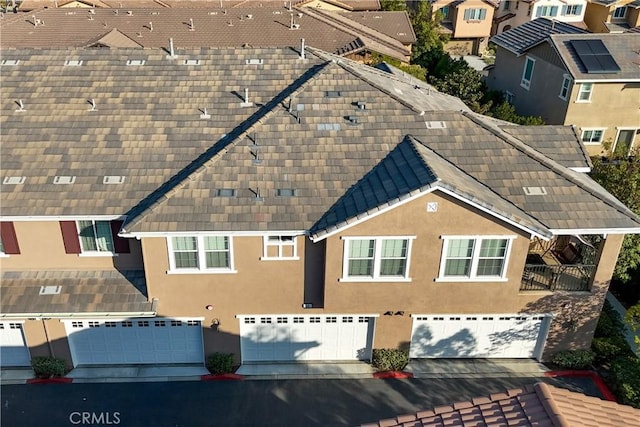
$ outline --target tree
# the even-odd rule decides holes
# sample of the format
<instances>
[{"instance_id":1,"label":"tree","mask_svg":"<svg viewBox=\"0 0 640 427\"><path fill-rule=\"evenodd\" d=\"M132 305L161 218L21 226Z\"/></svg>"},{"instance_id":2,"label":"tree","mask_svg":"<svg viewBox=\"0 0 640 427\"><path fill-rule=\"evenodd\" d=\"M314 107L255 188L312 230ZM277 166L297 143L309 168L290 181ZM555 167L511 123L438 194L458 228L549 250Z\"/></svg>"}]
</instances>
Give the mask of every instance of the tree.
<instances>
[{"instance_id":1,"label":"tree","mask_svg":"<svg viewBox=\"0 0 640 427\"><path fill-rule=\"evenodd\" d=\"M488 115L489 115L498 119L511 122L516 124L523 125L543 125L544 123L541 117L527 116L521 116L516 114L514 106L506 101L502 101L489 111Z\"/></svg>"},{"instance_id":2,"label":"tree","mask_svg":"<svg viewBox=\"0 0 640 427\"><path fill-rule=\"evenodd\" d=\"M612 161L605 161L601 159L594 159L591 177L633 211L640 216L640 155L635 157L616 159ZM614 278L626 283L630 282L634 273L640 275L640 235L626 235L614 272Z\"/></svg>"},{"instance_id":3,"label":"tree","mask_svg":"<svg viewBox=\"0 0 640 427\"><path fill-rule=\"evenodd\" d=\"M640 302L628 309L625 315L625 321L631 331L634 335L634 341L636 345L635 351L640 357Z\"/></svg>"},{"instance_id":4,"label":"tree","mask_svg":"<svg viewBox=\"0 0 640 427\"><path fill-rule=\"evenodd\" d=\"M406 1L402 0L380 0L381 10L386 11L405 11L407 7L407 5Z\"/></svg>"},{"instance_id":5,"label":"tree","mask_svg":"<svg viewBox=\"0 0 640 427\"><path fill-rule=\"evenodd\" d=\"M417 2L410 11L411 22L416 36L416 42L413 46L412 51L412 63L416 63L424 66L422 57L433 50L442 51L443 44L448 40L448 36L444 35L439 32L439 26L441 18L439 13L435 18L432 12L432 8L429 2L423 0Z\"/></svg>"},{"instance_id":6,"label":"tree","mask_svg":"<svg viewBox=\"0 0 640 427\"><path fill-rule=\"evenodd\" d=\"M480 73L472 68L461 58L457 59L453 59L446 53L440 60L433 71L429 76L429 82L440 91L459 98L470 108L475 112L482 114L486 113L490 108L493 102L484 100L487 92L486 85L482 82Z\"/></svg>"}]
</instances>

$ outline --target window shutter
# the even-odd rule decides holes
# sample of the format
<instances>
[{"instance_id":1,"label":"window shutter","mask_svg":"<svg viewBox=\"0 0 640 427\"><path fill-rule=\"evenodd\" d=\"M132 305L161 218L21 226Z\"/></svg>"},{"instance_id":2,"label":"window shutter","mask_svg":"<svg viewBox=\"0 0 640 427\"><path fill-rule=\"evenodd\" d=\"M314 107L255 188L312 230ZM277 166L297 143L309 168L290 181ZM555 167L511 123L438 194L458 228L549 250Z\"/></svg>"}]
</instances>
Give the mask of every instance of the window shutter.
<instances>
[{"instance_id":1,"label":"window shutter","mask_svg":"<svg viewBox=\"0 0 640 427\"><path fill-rule=\"evenodd\" d=\"M567 14L567 5L563 5L561 10L561 14L562 16L566 16Z\"/></svg>"},{"instance_id":2,"label":"window shutter","mask_svg":"<svg viewBox=\"0 0 640 427\"><path fill-rule=\"evenodd\" d=\"M464 12L464 20L469 20L470 18L470 9L466 9Z\"/></svg>"},{"instance_id":3,"label":"window shutter","mask_svg":"<svg viewBox=\"0 0 640 427\"><path fill-rule=\"evenodd\" d=\"M581 15L583 5L578 5L576 9L576 13L577 15Z\"/></svg>"},{"instance_id":4,"label":"window shutter","mask_svg":"<svg viewBox=\"0 0 640 427\"><path fill-rule=\"evenodd\" d=\"M0 222L0 236L4 249L4 254L20 254L19 247L14 227L13 222Z\"/></svg>"},{"instance_id":5,"label":"window shutter","mask_svg":"<svg viewBox=\"0 0 640 427\"><path fill-rule=\"evenodd\" d=\"M480 15L479 19L482 20L484 20L486 17L486 9L480 9Z\"/></svg>"},{"instance_id":6,"label":"window shutter","mask_svg":"<svg viewBox=\"0 0 640 427\"><path fill-rule=\"evenodd\" d=\"M539 6L536 10L536 18L540 17L542 14L542 6Z\"/></svg>"},{"instance_id":7,"label":"window shutter","mask_svg":"<svg viewBox=\"0 0 640 427\"><path fill-rule=\"evenodd\" d=\"M75 221L61 221L59 222L62 234L66 254L81 254L81 248L78 236L77 226Z\"/></svg>"},{"instance_id":8,"label":"window shutter","mask_svg":"<svg viewBox=\"0 0 640 427\"><path fill-rule=\"evenodd\" d=\"M111 221L111 227L112 233L115 253L130 253L129 241L125 238L119 237L118 233L122 226L123 221Z\"/></svg>"}]
</instances>

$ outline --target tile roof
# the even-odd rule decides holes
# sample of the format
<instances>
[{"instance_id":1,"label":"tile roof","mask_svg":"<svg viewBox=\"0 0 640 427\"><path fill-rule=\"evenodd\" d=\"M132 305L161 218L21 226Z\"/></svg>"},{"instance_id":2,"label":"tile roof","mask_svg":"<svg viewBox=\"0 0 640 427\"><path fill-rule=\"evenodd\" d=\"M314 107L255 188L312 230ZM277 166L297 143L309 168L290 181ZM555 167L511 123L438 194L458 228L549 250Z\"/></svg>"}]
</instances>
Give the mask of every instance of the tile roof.
<instances>
[{"instance_id":1,"label":"tile roof","mask_svg":"<svg viewBox=\"0 0 640 427\"><path fill-rule=\"evenodd\" d=\"M457 403L381 421L362 425L362 427L443 427L447 426L464 427L492 427L507 426L530 427L545 426L568 427L616 427L621 426L636 427L640 426L640 410L623 405L559 388L541 382L525 387Z\"/></svg>"},{"instance_id":2,"label":"tile roof","mask_svg":"<svg viewBox=\"0 0 640 427\"><path fill-rule=\"evenodd\" d=\"M148 301L146 295L146 282L143 270L120 271L115 270L101 271L3 271L0 277L2 289L0 297L1 316L6 315L29 314L99 313L148 313L153 311L153 303ZM61 287L60 294L40 295L42 286Z\"/></svg>"},{"instance_id":3,"label":"tile roof","mask_svg":"<svg viewBox=\"0 0 640 427\"><path fill-rule=\"evenodd\" d=\"M601 34L563 35L552 35L549 40L558 53L568 70L575 80L615 80L640 81L640 54L637 47L640 46L640 34L635 33L615 34ZM600 40L604 45L620 68L620 71L613 73L587 73L586 69L578 57L570 42L575 40Z\"/></svg>"},{"instance_id":4,"label":"tile roof","mask_svg":"<svg viewBox=\"0 0 640 427\"><path fill-rule=\"evenodd\" d=\"M546 18L539 18L530 21L499 34L491 37L491 41L499 46L504 48L517 55L520 55L535 46L543 42L552 34L583 34L588 32L570 24L556 21L552 21Z\"/></svg>"},{"instance_id":5,"label":"tile roof","mask_svg":"<svg viewBox=\"0 0 640 427\"><path fill-rule=\"evenodd\" d=\"M356 13L350 12L346 12L340 13L340 15L360 24L364 26L378 31L405 44L411 44L416 42L416 38L409 16L407 12L394 12L394 11L382 13L376 11L374 12L360 12Z\"/></svg>"},{"instance_id":6,"label":"tile roof","mask_svg":"<svg viewBox=\"0 0 640 427\"><path fill-rule=\"evenodd\" d=\"M26 176L25 184L1 184L3 216L128 214L127 232L309 230L354 186L411 136L426 165L462 196L474 195L485 207L534 229L536 220L547 229L638 229L640 219L584 175L572 171L500 128L503 123L471 113L457 101L402 75L395 75L310 48L304 61L295 49L215 49L177 50L177 58L169 58L166 52L152 49L3 50L2 58L22 61L16 66L2 65L0 132L2 136L3 177ZM545 138L566 139L567 131L560 127L537 127L520 132L535 141L537 129ZM523 186L545 187L545 196L525 196ZM53 176L77 176L74 185L53 184ZM124 175L124 183L115 185L102 184L105 175ZM242 107L243 89L248 87L253 106ZM217 189L236 189L235 197L219 197ZM293 197L277 196L277 189L294 189ZM126 66L126 59L145 60L144 66ZM184 59L200 59L200 66L183 66ZM84 60L81 66L63 66L65 60ZM262 64L246 65L249 59L262 59ZM365 213L371 205L368 201L357 214ZM94 99L97 111L93 111L88 99ZM19 111L18 101L22 99L24 111ZM324 229L337 225L326 222Z\"/></svg>"},{"instance_id":7,"label":"tile roof","mask_svg":"<svg viewBox=\"0 0 640 427\"><path fill-rule=\"evenodd\" d=\"M303 37L307 44L326 51L345 55L366 49L406 61L411 52L403 44L409 38L405 35L398 36L393 30L397 28L404 28L403 32L411 31L397 23L402 21L396 12L376 12L384 22L385 33L367 25L368 21L377 24L374 20L356 22L350 19L348 13L344 15L310 8L295 9L291 12L284 8L256 8L220 9L217 2L215 7L196 9L177 8L117 9L102 9L68 8L41 9L28 14L21 13L0 21L0 35L3 48L39 47L58 48L91 46L97 43L112 47L143 47L168 48L169 38L173 38L175 47L182 48L209 47L280 47L299 46ZM45 24L34 26L34 18ZM292 20L299 28L291 29Z\"/></svg>"}]
</instances>

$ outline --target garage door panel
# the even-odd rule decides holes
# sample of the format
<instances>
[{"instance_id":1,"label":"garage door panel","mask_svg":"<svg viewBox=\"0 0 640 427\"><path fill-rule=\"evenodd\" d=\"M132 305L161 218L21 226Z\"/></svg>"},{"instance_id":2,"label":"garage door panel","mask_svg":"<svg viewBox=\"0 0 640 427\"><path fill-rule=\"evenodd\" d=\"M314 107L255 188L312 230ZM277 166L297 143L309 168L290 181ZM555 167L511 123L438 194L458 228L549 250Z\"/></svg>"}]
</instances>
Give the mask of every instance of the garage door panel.
<instances>
[{"instance_id":1,"label":"garage door panel","mask_svg":"<svg viewBox=\"0 0 640 427\"><path fill-rule=\"evenodd\" d=\"M26 342L23 329L23 324L20 322L0 322L0 365L4 367L15 366L30 366L30 354Z\"/></svg>"}]
</instances>

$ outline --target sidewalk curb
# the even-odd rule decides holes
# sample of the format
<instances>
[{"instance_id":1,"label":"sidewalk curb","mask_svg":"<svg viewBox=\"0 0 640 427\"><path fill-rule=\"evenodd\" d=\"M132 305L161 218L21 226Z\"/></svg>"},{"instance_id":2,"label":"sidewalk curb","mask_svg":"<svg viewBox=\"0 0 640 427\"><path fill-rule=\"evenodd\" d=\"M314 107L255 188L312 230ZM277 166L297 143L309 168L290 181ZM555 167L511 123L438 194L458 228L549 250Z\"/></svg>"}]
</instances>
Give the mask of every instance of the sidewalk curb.
<instances>
[{"instance_id":1,"label":"sidewalk curb","mask_svg":"<svg viewBox=\"0 0 640 427\"><path fill-rule=\"evenodd\" d=\"M592 371L565 370L563 371L554 371L546 372L545 376L553 378L558 377L575 377L590 378L595 384L606 400L610 401L617 402L617 400L606 384L602 379L596 372Z\"/></svg>"}]
</instances>

